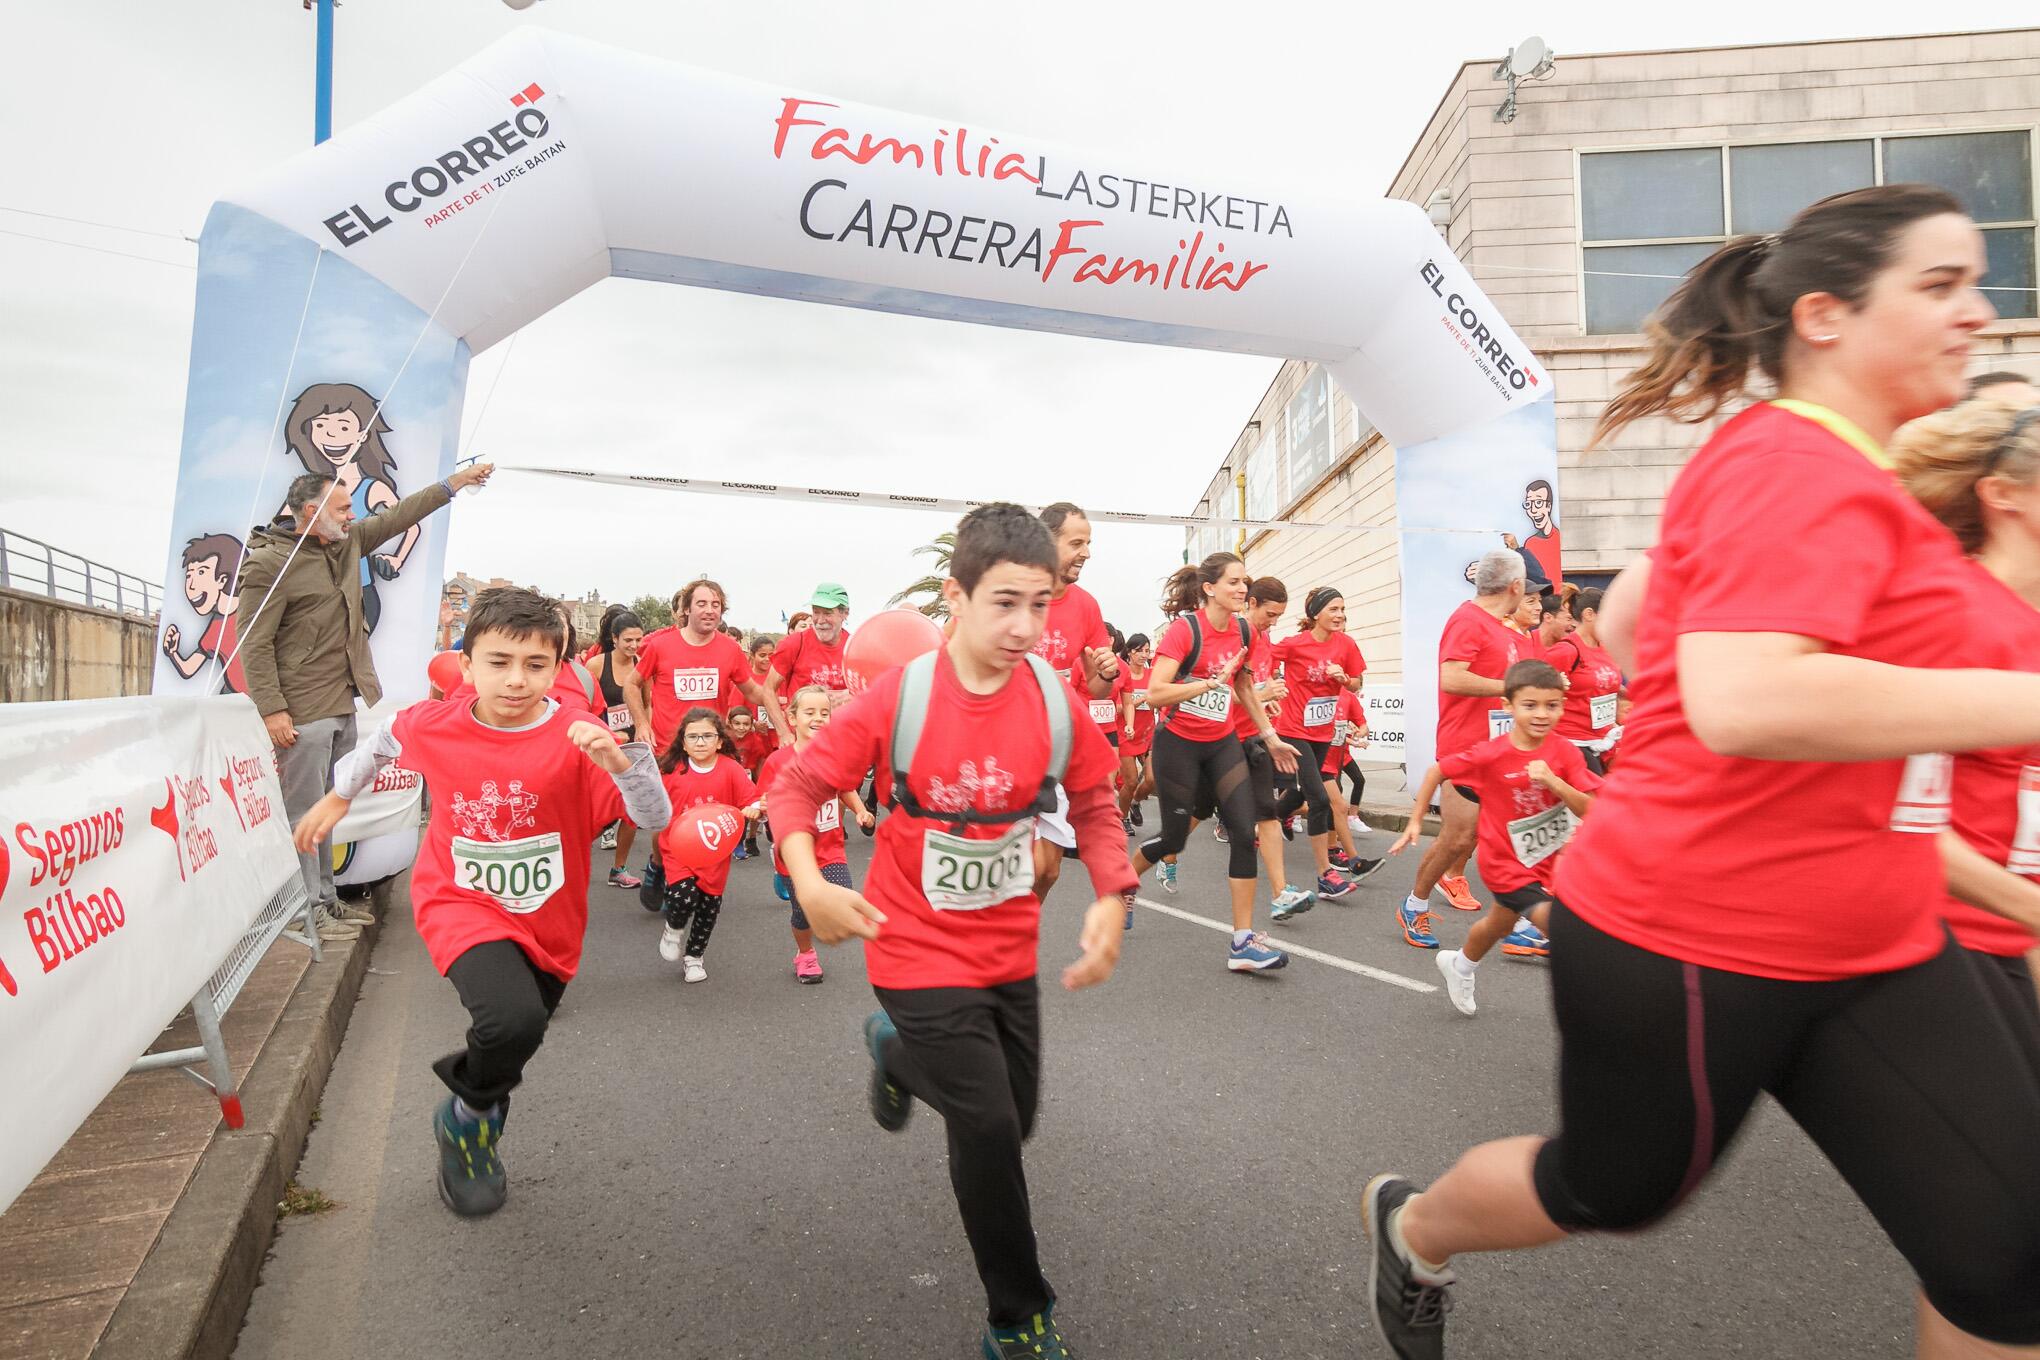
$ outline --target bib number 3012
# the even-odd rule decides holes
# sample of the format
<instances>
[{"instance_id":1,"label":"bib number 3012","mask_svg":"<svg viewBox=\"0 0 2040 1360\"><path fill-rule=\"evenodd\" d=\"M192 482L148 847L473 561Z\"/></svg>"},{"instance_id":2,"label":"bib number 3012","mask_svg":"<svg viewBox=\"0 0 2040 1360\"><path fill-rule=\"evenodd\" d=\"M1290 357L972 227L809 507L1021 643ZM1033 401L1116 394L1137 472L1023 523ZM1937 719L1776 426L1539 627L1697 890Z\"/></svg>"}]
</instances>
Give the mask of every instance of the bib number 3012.
<instances>
[{"instance_id":1,"label":"bib number 3012","mask_svg":"<svg viewBox=\"0 0 2040 1360\"><path fill-rule=\"evenodd\" d=\"M934 910L981 910L1029 893L1033 888L1032 821L1019 823L999 839L973 840L930 830L925 835L922 888L927 901Z\"/></svg>"},{"instance_id":2,"label":"bib number 3012","mask_svg":"<svg viewBox=\"0 0 2040 1360\"><path fill-rule=\"evenodd\" d=\"M451 851L456 885L492 897L506 912L525 915L538 910L564 884L565 869L561 838L557 832L506 842L485 842L457 836L452 839Z\"/></svg>"}]
</instances>

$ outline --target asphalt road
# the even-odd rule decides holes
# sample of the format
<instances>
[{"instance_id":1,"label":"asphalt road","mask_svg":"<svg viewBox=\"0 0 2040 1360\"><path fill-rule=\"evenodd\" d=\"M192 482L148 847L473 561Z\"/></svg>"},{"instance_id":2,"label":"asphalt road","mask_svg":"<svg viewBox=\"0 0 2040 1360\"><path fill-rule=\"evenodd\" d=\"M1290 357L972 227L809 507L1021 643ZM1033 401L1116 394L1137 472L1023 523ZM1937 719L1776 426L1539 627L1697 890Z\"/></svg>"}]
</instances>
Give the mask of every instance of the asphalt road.
<instances>
[{"instance_id":1,"label":"asphalt road","mask_svg":"<svg viewBox=\"0 0 2040 1360\"><path fill-rule=\"evenodd\" d=\"M795 984L784 907L771 895L769 862L738 864L700 985L656 955L657 922L627 893L594 887L586 961L518 1095L505 1146L512 1197L493 1219L461 1222L436 1199L428 1113L443 1094L427 1063L459 1043L466 1017L405 918L384 933L298 1176L340 1207L284 1222L235 1354L242 1360L371 1356L895 1358L974 1357L983 1303L949 1191L939 1119L923 1107L903 1135L885 1135L868 1118L858 1023L874 1006L857 949L824 950L825 985ZM1144 907L1113 981L1085 994L1046 987L1043 1115L1027 1155L1036 1222L1065 1333L1086 1360L1298 1360L1383 1354L1368 1319L1357 1191L1378 1169L1434 1178L1472 1141L1550 1127L1553 1057L1544 965L1495 959L1482 968L1479 1016L1461 1018L1428 987L1438 979L1431 958L1403 944L1391 921L1416 865L1411 853L1350 896L1270 932L1359 969L1300 956L1277 975L1228 974L1220 929ZM1643 1236L1576 1240L1540 1252L1464 1259L1447 1345L1454 1359L1909 1355L1911 1276L1864 1210L1791 1122L1766 1102L1710 1182L1674 1220ZM1218 923L1225 917L1222 850L1200 833L1185 858L1180 896L1146 884L1146 899ZM1074 864L1046 908L1042 970L1052 980L1071 956L1088 882ZM1449 946L1474 918L1441 907L1439 933ZM860 884L870 842L850 837Z\"/></svg>"}]
</instances>

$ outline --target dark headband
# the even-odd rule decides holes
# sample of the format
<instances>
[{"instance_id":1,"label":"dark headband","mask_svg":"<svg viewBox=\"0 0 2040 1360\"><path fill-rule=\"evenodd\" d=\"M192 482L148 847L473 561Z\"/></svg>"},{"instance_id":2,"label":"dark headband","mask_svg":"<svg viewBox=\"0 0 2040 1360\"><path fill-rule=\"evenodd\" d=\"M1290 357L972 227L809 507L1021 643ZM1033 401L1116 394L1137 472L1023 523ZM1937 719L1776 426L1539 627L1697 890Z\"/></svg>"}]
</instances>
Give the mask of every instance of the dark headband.
<instances>
[{"instance_id":1,"label":"dark headband","mask_svg":"<svg viewBox=\"0 0 2040 1360\"><path fill-rule=\"evenodd\" d=\"M1305 616L1314 619L1333 601L1343 597L1343 592L1331 586L1321 586L1311 591L1307 597L1304 610Z\"/></svg>"}]
</instances>

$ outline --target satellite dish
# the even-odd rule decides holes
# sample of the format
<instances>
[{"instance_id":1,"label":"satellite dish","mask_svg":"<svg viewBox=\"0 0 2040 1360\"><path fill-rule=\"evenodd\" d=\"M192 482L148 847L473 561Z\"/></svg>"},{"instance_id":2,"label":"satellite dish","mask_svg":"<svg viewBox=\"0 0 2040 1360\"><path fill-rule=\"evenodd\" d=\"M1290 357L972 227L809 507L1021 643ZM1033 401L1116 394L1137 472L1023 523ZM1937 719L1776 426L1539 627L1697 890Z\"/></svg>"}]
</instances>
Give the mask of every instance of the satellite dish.
<instances>
[{"instance_id":1,"label":"satellite dish","mask_svg":"<svg viewBox=\"0 0 2040 1360\"><path fill-rule=\"evenodd\" d=\"M1531 36L1516 46L1510 54L1507 64L1509 73L1520 79L1529 78L1551 59L1551 52L1544 40L1536 36Z\"/></svg>"}]
</instances>

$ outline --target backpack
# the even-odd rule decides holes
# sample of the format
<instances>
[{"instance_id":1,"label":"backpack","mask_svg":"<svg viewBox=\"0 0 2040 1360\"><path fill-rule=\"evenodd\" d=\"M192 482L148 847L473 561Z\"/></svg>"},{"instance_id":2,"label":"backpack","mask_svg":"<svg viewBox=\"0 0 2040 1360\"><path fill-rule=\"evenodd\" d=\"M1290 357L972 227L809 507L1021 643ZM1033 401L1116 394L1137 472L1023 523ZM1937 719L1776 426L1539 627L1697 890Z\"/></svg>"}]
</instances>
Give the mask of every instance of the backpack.
<instances>
[{"instance_id":1,"label":"backpack","mask_svg":"<svg viewBox=\"0 0 2040 1360\"><path fill-rule=\"evenodd\" d=\"M1058 805L1057 790L1067 770L1072 741L1072 722L1069 697L1057 698L1069 689L1042 657L1030 653L1026 658L1044 700L1051 744L1048 768L1031 806L1021 812L933 811L919 804L908 785L908 774L924 729L939 649L916 658L905 665L896 704L889 753L891 784L888 807L904 809L913 816L959 824L1009 824L1031 816L1053 813Z\"/></svg>"},{"instance_id":2,"label":"backpack","mask_svg":"<svg viewBox=\"0 0 2040 1360\"><path fill-rule=\"evenodd\" d=\"M1201 656L1203 637L1203 608L1198 608L1184 616L1188 621L1191 638L1189 650L1179 667L1174 683L1185 683L1194 678L1195 669ZM1243 616L1236 615L1234 621L1237 627L1243 651L1251 648L1251 628Z\"/></svg>"},{"instance_id":3,"label":"backpack","mask_svg":"<svg viewBox=\"0 0 2040 1360\"><path fill-rule=\"evenodd\" d=\"M598 683L588 668L579 659L570 659L568 663L578 680L585 699L591 711L602 713L603 709L597 705Z\"/></svg>"}]
</instances>

